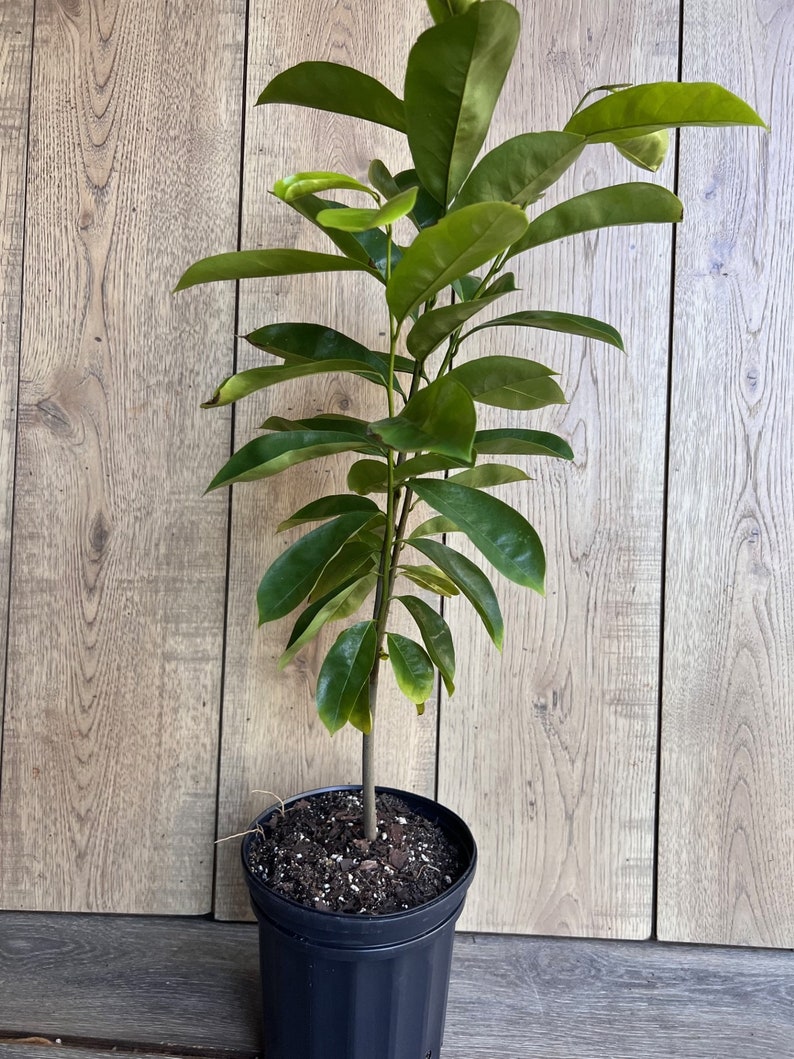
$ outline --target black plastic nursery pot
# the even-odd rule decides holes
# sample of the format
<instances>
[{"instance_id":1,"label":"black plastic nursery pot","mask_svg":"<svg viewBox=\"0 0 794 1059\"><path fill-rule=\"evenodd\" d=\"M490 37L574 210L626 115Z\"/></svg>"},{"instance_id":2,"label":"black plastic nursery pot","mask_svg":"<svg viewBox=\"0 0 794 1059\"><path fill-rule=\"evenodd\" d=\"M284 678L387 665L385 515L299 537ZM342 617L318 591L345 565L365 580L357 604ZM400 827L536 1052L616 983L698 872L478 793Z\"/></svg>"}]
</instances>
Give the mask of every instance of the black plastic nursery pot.
<instances>
[{"instance_id":1,"label":"black plastic nursery pot","mask_svg":"<svg viewBox=\"0 0 794 1059\"><path fill-rule=\"evenodd\" d=\"M263 1012L263 1059L440 1059L455 927L476 868L477 848L468 826L454 813L430 799L390 788L378 788L378 792L399 796L411 810L438 824L459 848L465 868L460 877L441 896L414 909L387 915L338 913L313 909L274 893L248 870L246 854L254 836L248 834L242 843L242 860L253 907L258 921ZM308 791L285 802L286 807L324 792L361 790L353 785ZM280 808L274 805L251 824L253 829Z\"/></svg>"}]
</instances>

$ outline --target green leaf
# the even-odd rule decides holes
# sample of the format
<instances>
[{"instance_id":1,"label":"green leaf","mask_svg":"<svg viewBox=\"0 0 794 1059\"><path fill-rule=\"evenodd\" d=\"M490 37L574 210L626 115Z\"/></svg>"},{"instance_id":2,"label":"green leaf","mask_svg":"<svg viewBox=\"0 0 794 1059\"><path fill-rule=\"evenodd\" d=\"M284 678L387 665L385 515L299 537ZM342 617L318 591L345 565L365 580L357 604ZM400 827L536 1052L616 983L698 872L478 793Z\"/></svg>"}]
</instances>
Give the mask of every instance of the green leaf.
<instances>
[{"instance_id":1,"label":"green leaf","mask_svg":"<svg viewBox=\"0 0 794 1059\"><path fill-rule=\"evenodd\" d=\"M352 726L363 734L370 734L372 727L372 717L369 698L369 682L367 681L363 686L356 700L349 716L348 721Z\"/></svg>"},{"instance_id":2,"label":"green leaf","mask_svg":"<svg viewBox=\"0 0 794 1059\"><path fill-rule=\"evenodd\" d=\"M318 214L317 220L322 226L346 230L350 232L359 232L391 225L412 211L417 197L417 188L412 188L401 192L378 209L361 209L345 208L322 211Z\"/></svg>"},{"instance_id":3,"label":"green leaf","mask_svg":"<svg viewBox=\"0 0 794 1059\"><path fill-rule=\"evenodd\" d=\"M551 377L554 373L548 368L533 361L515 357L499 356L487 356L459 365L445 377L463 385L475 401L494 406L519 410L533 410L551 404L566 404L564 394Z\"/></svg>"},{"instance_id":4,"label":"green leaf","mask_svg":"<svg viewBox=\"0 0 794 1059\"><path fill-rule=\"evenodd\" d=\"M640 168L652 172L656 172L664 161L669 149L670 138L667 129L656 132L620 141L615 146L618 152L628 160Z\"/></svg>"},{"instance_id":5,"label":"green leaf","mask_svg":"<svg viewBox=\"0 0 794 1059\"><path fill-rule=\"evenodd\" d=\"M273 78L257 100L257 105L269 103L288 103L355 117L393 128L401 132L405 132L405 109L402 101L380 82L368 75L349 67L337 63L308 61L297 64Z\"/></svg>"},{"instance_id":6,"label":"green leaf","mask_svg":"<svg viewBox=\"0 0 794 1059\"><path fill-rule=\"evenodd\" d=\"M278 669L283 670L302 648L314 639L325 625L333 621L341 620L356 612L373 590L377 582L377 574L370 574L364 577L351 579L307 607L295 623L285 650L279 658Z\"/></svg>"},{"instance_id":7,"label":"green leaf","mask_svg":"<svg viewBox=\"0 0 794 1059\"><path fill-rule=\"evenodd\" d=\"M327 413L304 419L289 420L279 416L270 416L262 425L261 429L280 431L312 430L323 431L340 431L358 436L368 441L368 424L362 419L341 414Z\"/></svg>"},{"instance_id":8,"label":"green leaf","mask_svg":"<svg viewBox=\"0 0 794 1059\"><path fill-rule=\"evenodd\" d=\"M350 579L357 580L375 571L379 555L379 547L354 535L350 540L346 542L321 573L308 598L309 603L313 603L332 592Z\"/></svg>"},{"instance_id":9,"label":"green leaf","mask_svg":"<svg viewBox=\"0 0 794 1059\"><path fill-rule=\"evenodd\" d=\"M522 470L511 465L488 463L449 476L447 481L477 489L484 488L489 488L511 483L530 480L529 476Z\"/></svg>"},{"instance_id":10,"label":"green leaf","mask_svg":"<svg viewBox=\"0 0 794 1059\"><path fill-rule=\"evenodd\" d=\"M174 291L180 291L199 284L224 280L238 280L252 278L268 278L278 276L339 271L363 271L380 279L376 270L361 262L346 257L293 249L264 249L229 252L201 259L189 267L181 277Z\"/></svg>"},{"instance_id":11,"label":"green leaf","mask_svg":"<svg viewBox=\"0 0 794 1059\"><path fill-rule=\"evenodd\" d=\"M423 314L408 333L406 344L409 352L421 363L448 337L472 317L497 299L515 291L515 277L511 272L501 277L475 300L458 302L429 311Z\"/></svg>"},{"instance_id":12,"label":"green leaf","mask_svg":"<svg viewBox=\"0 0 794 1059\"><path fill-rule=\"evenodd\" d=\"M260 625L283 617L306 599L326 564L342 547L371 517L370 512L356 512L341 516L307 533L287 549L271 564L261 581L257 593Z\"/></svg>"},{"instance_id":13,"label":"green leaf","mask_svg":"<svg viewBox=\"0 0 794 1059\"><path fill-rule=\"evenodd\" d=\"M372 620L357 623L341 633L327 654L318 676L316 691L316 702L320 718L333 735L349 721L354 709L360 710L359 698L368 681L377 653L377 640L376 623Z\"/></svg>"},{"instance_id":14,"label":"green leaf","mask_svg":"<svg viewBox=\"0 0 794 1059\"><path fill-rule=\"evenodd\" d=\"M281 532L299 525L314 521L318 521L354 512L368 512L372 515L377 514L380 510L374 502L363 497L346 494L338 494L323 497L309 503L293 513L289 518L281 522L277 528L277 532Z\"/></svg>"},{"instance_id":15,"label":"green leaf","mask_svg":"<svg viewBox=\"0 0 794 1059\"><path fill-rule=\"evenodd\" d=\"M388 379L388 361L378 354L336 330L316 324L298 322L266 325L244 336L250 344L284 360L288 363L339 361L356 362L356 367L352 370L363 377L376 377L386 383Z\"/></svg>"},{"instance_id":16,"label":"green leaf","mask_svg":"<svg viewBox=\"0 0 794 1059\"><path fill-rule=\"evenodd\" d=\"M453 641L450 629L443 617L423 600L412 596L396 596L397 600L402 603L416 623L429 656L441 674L448 694L454 694L454 678L456 665Z\"/></svg>"},{"instance_id":17,"label":"green leaf","mask_svg":"<svg viewBox=\"0 0 794 1059\"><path fill-rule=\"evenodd\" d=\"M420 232L406 251L387 285L387 301L398 323L450 283L490 260L517 241L527 230L528 221L521 208L505 203L482 203L462 209L439 220L437 224ZM501 3L503 0L482 0L486 3Z\"/></svg>"},{"instance_id":18,"label":"green leaf","mask_svg":"<svg viewBox=\"0 0 794 1059\"><path fill-rule=\"evenodd\" d=\"M478 489L439 479L418 479L409 483L414 492L434 509L452 520L469 538L498 571L512 581L544 594L545 559L542 545L536 531L521 514L499 499Z\"/></svg>"},{"instance_id":19,"label":"green leaf","mask_svg":"<svg viewBox=\"0 0 794 1059\"><path fill-rule=\"evenodd\" d=\"M548 242L591 230L614 226L650 223L676 223L683 218L683 205L677 197L661 186L642 182L630 182L592 191L565 201L540 214L529 226L525 234L510 250L509 257Z\"/></svg>"},{"instance_id":20,"label":"green leaf","mask_svg":"<svg viewBox=\"0 0 794 1059\"><path fill-rule=\"evenodd\" d=\"M407 63L405 85L405 112L409 147L422 183L439 203L446 205L454 198L474 162L487 133L493 112L512 60L520 31L520 18L515 8L502 0L483 0L470 6L466 13L438 25L422 34L411 49Z\"/></svg>"},{"instance_id":21,"label":"green leaf","mask_svg":"<svg viewBox=\"0 0 794 1059\"><path fill-rule=\"evenodd\" d=\"M431 592L445 597L449 597L459 594L459 589L452 579L442 571L435 567L427 565L400 565L398 568L401 574L418 586Z\"/></svg>"},{"instance_id":22,"label":"green leaf","mask_svg":"<svg viewBox=\"0 0 794 1059\"><path fill-rule=\"evenodd\" d=\"M593 318L560 312L535 310L518 312L488 321L473 328L461 337L465 339L476 332L487 328L513 326L531 327L590 338L602 341L624 351L623 341L618 331L608 324Z\"/></svg>"},{"instance_id":23,"label":"green leaf","mask_svg":"<svg viewBox=\"0 0 794 1059\"><path fill-rule=\"evenodd\" d=\"M402 192L396 181L383 162L379 159L373 159L370 163L368 169L368 178L370 182L387 200L395 197Z\"/></svg>"},{"instance_id":24,"label":"green leaf","mask_svg":"<svg viewBox=\"0 0 794 1059\"><path fill-rule=\"evenodd\" d=\"M448 374L418 391L407 403L399 415L372 423L370 429L371 435L397 451L416 452L427 450L471 463L472 444L476 426L476 414L471 397L466 389Z\"/></svg>"},{"instance_id":25,"label":"green leaf","mask_svg":"<svg viewBox=\"0 0 794 1059\"><path fill-rule=\"evenodd\" d=\"M410 169L397 173L394 177L394 182L400 190L405 190L411 187L417 187L418 193L416 204L410 216L418 229L423 229L436 224L443 214L444 210L440 203L436 201L433 197L421 183L415 169Z\"/></svg>"},{"instance_id":26,"label":"green leaf","mask_svg":"<svg viewBox=\"0 0 794 1059\"><path fill-rule=\"evenodd\" d=\"M612 93L574 114L565 127L565 131L585 135L590 143L618 142L673 127L746 125L767 127L755 111L740 98L719 85L712 83L655 82L631 87Z\"/></svg>"},{"instance_id":27,"label":"green leaf","mask_svg":"<svg viewBox=\"0 0 794 1059\"><path fill-rule=\"evenodd\" d=\"M497 597L487 576L467 557L439 542L424 538L411 541L412 547L424 554L443 571L471 602L498 650L502 650L504 631L503 621Z\"/></svg>"},{"instance_id":28,"label":"green leaf","mask_svg":"<svg viewBox=\"0 0 794 1059\"><path fill-rule=\"evenodd\" d=\"M310 195L306 195L289 203L290 207L307 219L328 237L346 256L370 266L374 265L382 282L385 282L388 245L385 233L376 229L359 233L344 232L336 229L323 227L317 220L319 213L328 210L338 210L347 208L344 204ZM392 242L391 247L392 266L396 265L402 255L401 249Z\"/></svg>"},{"instance_id":29,"label":"green leaf","mask_svg":"<svg viewBox=\"0 0 794 1059\"><path fill-rule=\"evenodd\" d=\"M507 140L484 156L471 173L451 207L451 211L479 202L492 201L512 202L523 207L537 201L546 189L556 182L581 154L586 142L584 137L564 132L549 131L523 134Z\"/></svg>"},{"instance_id":30,"label":"green leaf","mask_svg":"<svg viewBox=\"0 0 794 1059\"><path fill-rule=\"evenodd\" d=\"M363 192L378 202L378 196L373 190L352 177L341 173L322 171L312 171L293 174L278 180L273 187L273 195L288 203L305 195L320 193L331 190L350 190Z\"/></svg>"},{"instance_id":31,"label":"green leaf","mask_svg":"<svg viewBox=\"0 0 794 1059\"><path fill-rule=\"evenodd\" d=\"M330 431L299 430L278 433L255 438L236 452L218 473L208 487L207 492L237 482L258 480L272 476L296 464L336 453L351 451L377 453L377 448L356 435Z\"/></svg>"},{"instance_id":32,"label":"green leaf","mask_svg":"<svg viewBox=\"0 0 794 1059\"><path fill-rule=\"evenodd\" d=\"M449 519L444 516L439 515L430 518L422 523L413 530L408 538L410 540L418 537L431 536L456 532L461 532L459 527Z\"/></svg>"},{"instance_id":33,"label":"green leaf","mask_svg":"<svg viewBox=\"0 0 794 1059\"><path fill-rule=\"evenodd\" d=\"M471 5L480 0L427 0L428 7L435 23L440 23L448 20L456 15L464 13Z\"/></svg>"},{"instance_id":34,"label":"green leaf","mask_svg":"<svg viewBox=\"0 0 794 1059\"><path fill-rule=\"evenodd\" d=\"M314 363L310 362L285 366L266 366L246 370L225 379L215 391L211 399L202 403L201 408L221 407L235 402L256 391L291 380L320 374L346 372L356 375L382 386L387 385L382 376L371 371L363 371L360 362L343 359L330 359Z\"/></svg>"},{"instance_id":35,"label":"green leaf","mask_svg":"<svg viewBox=\"0 0 794 1059\"><path fill-rule=\"evenodd\" d=\"M424 453L418 456L408 459L395 467L395 484L401 484L405 479L444 470L457 469L468 466L471 462L431 453Z\"/></svg>"},{"instance_id":36,"label":"green leaf","mask_svg":"<svg viewBox=\"0 0 794 1059\"><path fill-rule=\"evenodd\" d=\"M567 441L551 433L543 431L508 428L495 429L478 431L475 437L475 449L478 454L520 455L530 455L551 456L569 460L575 457Z\"/></svg>"},{"instance_id":37,"label":"green leaf","mask_svg":"<svg viewBox=\"0 0 794 1059\"><path fill-rule=\"evenodd\" d=\"M388 492L388 471L386 462L381 460L360 460L352 464L347 474L347 485L349 489L363 497L373 492L382 493Z\"/></svg>"},{"instance_id":38,"label":"green leaf","mask_svg":"<svg viewBox=\"0 0 794 1059\"><path fill-rule=\"evenodd\" d=\"M403 635L387 632L387 649L394 674L399 688L408 699L417 705L420 715L424 710L424 703L432 695L434 687L434 669L430 658L425 650L413 640Z\"/></svg>"}]
</instances>

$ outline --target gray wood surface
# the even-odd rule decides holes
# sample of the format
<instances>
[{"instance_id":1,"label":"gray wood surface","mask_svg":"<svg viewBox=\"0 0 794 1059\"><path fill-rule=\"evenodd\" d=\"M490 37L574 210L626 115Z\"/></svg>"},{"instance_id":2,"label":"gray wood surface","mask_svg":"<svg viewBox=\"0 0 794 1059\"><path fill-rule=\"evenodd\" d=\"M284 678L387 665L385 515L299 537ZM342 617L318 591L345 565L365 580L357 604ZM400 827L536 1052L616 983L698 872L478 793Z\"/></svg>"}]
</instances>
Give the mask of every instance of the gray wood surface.
<instances>
[{"instance_id":1,"label":"gray wood surface","mask_svg":"<svg viewBox=\"0 0 794 1059\"><path fill-rule=\"evenodd\" d=\"M443 1059L686 1059L791 1059L794 1055L794 954L784 951L698 947L663 944L461 934L457 938ZM251 1057L258 1049L258 975L255 926L188 919L54 916L8 912L0 918L0 1038L38 1036L106 1051L111 1047L180 1054L206 1051ZM0 1046L13 1049L4 1059L44 1059L39 1045ZM87 1051L71 1059L90 1059Z\"/></svg>"},{"instance_id":2,"label":"gray wood surface","mask_svg":"<svg viewBox=\"0 0 794 1059\"><path fill-rule=\"evenodd\" d=\"M39 2L35 11L13 567L2 779L0 907L130 912L207 912L211 905L227 517L225 497L202 498L207 468L222 461L228 449L228 417L209 420L197 406L209 387L209 352L231 365L235 292L218 288L198 307L190 293L174 298L169 292L190 260L236 237L239 163L239 102L244 34L244 0L202 5L123 0L113 4Z\"/></svg>"},{"instance_id":3,"label":"gray wood surface","mask_svg":"<svg viewBox=\"0 0 794 1059\"><path fill-rule=\"evenodd\" d=\"M33 6L26 0L5 0L0 7L0 730L3 722L6 648L16 434L24 227L26 149L27 145L30 68L32 50Z\"/></svg>"},{"instance_id":4,"label":"gray wood surface","mask_svg":"<svg viewBox=\"0 0 794 1059\"><path fill-rule=\"evenodd\" d=\"M659 935L668 940L794 946L794 475L794 347L790 339L794 320L794 206L790 177L794 135L790 104L794 50L794 5L787 1L748 5L741 0L691 0L685 6L683 78L699 81L716 70L725 85L750 100L773 129L768 136L756 130L693 130L682 133L681 195L689 206L677 243L662 743L659 869Z\"/></svg>"}]
</instances>

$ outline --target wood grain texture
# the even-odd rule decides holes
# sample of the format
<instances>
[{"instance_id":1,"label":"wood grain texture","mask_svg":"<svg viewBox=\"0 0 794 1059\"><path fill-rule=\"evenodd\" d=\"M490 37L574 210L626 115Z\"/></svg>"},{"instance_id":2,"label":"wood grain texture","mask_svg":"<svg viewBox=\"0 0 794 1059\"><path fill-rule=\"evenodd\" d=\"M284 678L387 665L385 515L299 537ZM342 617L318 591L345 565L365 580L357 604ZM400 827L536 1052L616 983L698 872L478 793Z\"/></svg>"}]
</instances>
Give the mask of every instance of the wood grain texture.
<instances>
[{"instance_id":1,"label":"wood grain texture","mask_svg":"<svg viewBox=\"0 0 794 1059\"><path fill-rule=\"evenodd\" d=\"M348 459L307 463L266 482L234 487L227 657L223 717L219 836L239 832L274 799L249 792L266 788L284 797L313 787L360 780L360 736L348 728L331 739L315 714L314 687L324 653L340 629L334 626L280 674L275 668L295 616L257 630L255 589L266 567L300 532L275 537L275 524L309 499L344 490ZM370 158L381 157L393 173L408 165L403 139L392 131L324 113L283 106L252 107L263 86L279 71L306 59L339 61L371 73L399 93L407 48L424 24L423 4L412 5L401 14L397 34L390 5L354 5L336 0L287 6L271 0L256 0L251 7L243 205L242 247L283 246L334 252L326 237L267 193L276 179L293 172L316 169L342 171L365 179ZM371 277L350 275L256 281L241 286L240 332L270 323L306 320L329 325L374 348L383 348L388 325L382 289ZM429 706L421 720L385 677L380 698L379 783L434 794L436 711ZM279 386L238 405L236 443L245 443L268 414L277 413L295 418L324 410L372 418L387 414L383 392L364 381L353 387L348 376L321 376L305 382ZM222 844L218 858L216 914L225 919L249 916L247 895L239 871L237 842ZM239 370L264 363L268 358L243 343L239 351Z\"/></svg>"},{"instance_id":2,"label":"wood grain texture","mask_svg":"<svg viewBox=\"0 0 794 1059\"><path fill-rule=\"evenodd\" d=\"M550 245L521 260L516 308L546 308L587 314L611 322L624 336L628 357L607 346L535 332L491 332L477 352L518 352L558 369L569 404L515 422L557 432L570 440L576 456L574 465L540 459L520 461L536 481L500 492L524 512L544 540L548 567L546 600L497 579L507 626L504 655L500 660L465 602L451 601L450 620L466 642L455 697L441 709L438 797L468 819L481 848L481 868L463 916L464 929L635 938L649 937L651 926L658 653L670 245L670 228L618 228ZM525 128L561 128L583 94L598 84L675 78L679 5L636 1L617 5L546 5L524 19L523 50L506 88L507 107L497 123L500 140ZM587 150L565 182L534 209L610 183L647 178L605 146ZM674 176L669 160L657 178L668 185ZM487 418L488 426L504 422L505 412Z\"/></svg>"},{"instance_id":3,"label":"wood grain texture","mask_svg":"<svg viewBox=\"0 0 794 1059\"><path fill-rule=\"evenodd\" d=\"M728 87L747 98L773 127L769 138L755 130L688 133L683 139L681 189L690 206L677 246L664 679L658 933L666 939L788 946L794 945L794 482L790 471L794 440L794 358L790 336L794 319L791 163L794 141L791 124L794 9L790 3L692 2L685 5L684 77L696 80L713 73Z\"/></svg>"},{"instance_id":4,"label":"wood grain texture","mask_svg":"<svg viewBox=\"0 0 794 1059\"><path fill-rule=\"evenodd\" d=\"M30 69L32 49L33 7L24 0L4 3L0 12L0 203L4 204L0 218L0 730L3 712L11 537L19 359L25 190L25 168L27 141Z\"/></svg>"},{"instance_id":5,"label":"wood grain texture","mask_svg":"<svg viewBox=\"0 0 794 1059\"><path fill-rule=\"evenodd\" d=\"M658 1056L667 1059L789 1059L794 1037L794 961L784 952L585 940L459 935L455 947L443 1059L646 1059ZM103 1059L109 1047L146 1052L253 1057L259 1050L258 962L255 927L198 920L8 914L0 917L1 1038L30 1035L63 1040L71 1059L92 1059L83 1049L89 1042ZM45 1059L43 1045L0 1044L1 1059Z\"/></svg>"},{"instance_id":6,"label":"wood grain texture","mask_svg":"<svg viewBox=\"0 0 794 1059\"><path fill-rule=\"evenodd\" d=\"M196 407L209 383L208 356L232 358L233 291L215 290L198 313L195 300L168 294L186 264L236 228L244 3L42 0L36 6L21 369L20 419L0 839L3 857L0 903L15 908L181 912L206 912L211 898L226 519L225 498L201 499L205 468L221 460L228 446L228 419L207 420Z\"/></svg>"}]
</instances>

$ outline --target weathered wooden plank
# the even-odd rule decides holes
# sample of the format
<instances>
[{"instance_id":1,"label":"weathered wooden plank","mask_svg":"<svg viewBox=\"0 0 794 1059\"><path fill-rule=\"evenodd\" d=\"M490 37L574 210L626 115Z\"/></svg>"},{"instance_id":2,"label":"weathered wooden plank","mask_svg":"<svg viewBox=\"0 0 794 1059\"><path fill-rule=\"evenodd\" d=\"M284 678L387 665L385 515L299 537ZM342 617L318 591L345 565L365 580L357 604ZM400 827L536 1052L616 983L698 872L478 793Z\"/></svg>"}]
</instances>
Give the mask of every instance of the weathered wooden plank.
<instances>
[{"instance_id":1,"label":"weathered wooden plank","mask_svg":"<svg viewBox=\"0 0 794 1059\"><path fill-rule=\"evenodd\" d=\"M584 940L461 935L457 938L443 1058L450 1059L646 1059L651 1054L673 1059L778 1059L790 1055L794 1029L794 964L788 952ZM0 1035L58 1037L67 1044L167 1052L253 1056L259 1047L256 930L252 926L199 920L6 914L0 918Z\"/></svg>"},{"instance_id":2,"label":"weathered wooden plank","mask_svg":"<svg viewBox=\"0 0 794 1059\"><path fill-rule=\"evenodd\" d=\"M567 436L576 452L576 464L523 460L536 482L499 492L518 503L545 541L548 563L546 600L497 579L507 626L505 654L499 659L465 601L450 601L451 623L466 630L455 698L442 706L440 733L440 798L470 821L481 848L481 869L464 914L465 929L640 938L651 931L657 683L665 416L670 234L669 229L619 229L550 246L522 263L514 305L585 313L611 322L623 333L629 357L594 342L552 340L557 336L491 333L491 352L520 351L558 369L570 405L519 421ZM497 123L500 140L525 128L561 128L585 91L604 83L676 78L678 3L635 3L583 6L572 16L570 6L556 3L537 8L525 22L522 53L506 89L509 106ZM552 200L641 176L610 149L592 148ZM670 161L659 175L664 184L673 181Z\"/></svg>"},{"instance_id":3,"label":"weathered wooden plank","mask_svg":"<svg viewBox=\"0 0 794 1059\"><path fill-rule=\"evenodd\" d=\"M11 0L0 8L0 201L3 205L0 221L0 729L2 725L10 564L10 559L20 333L23 239L30 68L32 49L33 9L25 0Z\"/></svg>"},{"instance_id":4,"label":"weathered wooden plank","mask_svg":"<svg viewBox=\"0 0 794 1059\"><path fill-rule=\"evenodd\" d=\"M244 0L196 5L183 1L153 5L143 0L71 4L44 0L36 5L25 270L19 437L0 843L3 855L0 903L15 908L181 912L207 911L210 905L226 522L226 498L201 499L207 469L221 461L228 445L228 416L209 421L196 407L211 383L210 357L230 367L233 290L215 290L200 305L188 294L174 300L168 292L191 257L209 252L236 230Z\"/></svg>"},{"instance_id":5,"label":"weathered wooden plank","mask_svg":"<svg viewBox=\"0 0 794 1059\"><path fill-rule=\"evenodd\" d=\"M119 1059L121 1049L109 1048L75 1047L69 1043L65 1044L60 1040L48 1041L44 1038L24 1038L18 1041L11 1039L4 1041L0 1040L0 1059L64 1059ZM134 1059L170 1059L179 1054L174 1052L161 1052L143 1053L136 1050ZM208 1054L200 1051L190 1053L192 1059L201 1059Z\"/></svg>"},{"instance_id":6,"label":"weathered wooden plank","mask_svg":"<svg viewBox=\"0 0 794 1059\"><path fill-rule=\"evenodd\" d=\"M235 487L234 498L218 835L237 833L274 798L250 793L263 787L284 797L316 786L359 781L360 737L349 729L331 739L316 717L312 694L328 638L324 636L280 674L275 667L294 618L257 630L255 588L265 568L296 533L274 537L275 522L314 497L344 490L347 461L307 463L265 483ZM256 0L251 4L242 246L292 246L334 252L326 237L266 193L278 178L294 171L318 169L343 171L365 179L370 158L381 157L394 173L409 164L403 140L394 132L325 113L289 107L252 108L261 89L279 70L308 59L342 62L372 73L399 93L406 50L424 23L423 4L408 5L400 14L398 32L390 5L344 5L331 0L285 5L274 0ZM268 323L306 320L329 325L374 348L382 348L388 329L381 288L369 277L299 277L241 285L240 329L244 332ZM379 783L434 794L436 710L431 709L419 720L412 707L392 690L385 676L380 710ZM308 415L323 410L373 418L388 415L382 391L364 382L352 388L348 376L321 377L254 396L238 406L236 444L247 441L268 414ZM215 914L229 919L248 916L248 901L241 879L236 842L219 847ZM239 369L261 365L267 358L242 343Z\"/></svg>"},{"instance_id":7,"label":"weathered wooden plank","mask_svg":"<svg viewBox=\"0 0 794 1059\"><path fill-rule=\"evenodd\" d=\"M694 0L685 5L684 78L698 80L712 76L751 101L773 128L768 139L756 130L684 134L681 191L690 207L677 244L665 639L659 889L659 935L669 940L794 946L794 595L794 485L790 459L794 446L794 353L790 338L794 317L791 163L794 140L791 123L791 65L794 54L794 8L786 1L755 6L727 0L717 5Z\"/></svg>"}]
</instances>

